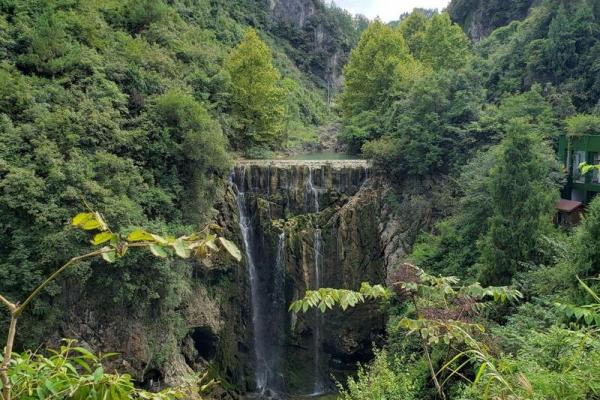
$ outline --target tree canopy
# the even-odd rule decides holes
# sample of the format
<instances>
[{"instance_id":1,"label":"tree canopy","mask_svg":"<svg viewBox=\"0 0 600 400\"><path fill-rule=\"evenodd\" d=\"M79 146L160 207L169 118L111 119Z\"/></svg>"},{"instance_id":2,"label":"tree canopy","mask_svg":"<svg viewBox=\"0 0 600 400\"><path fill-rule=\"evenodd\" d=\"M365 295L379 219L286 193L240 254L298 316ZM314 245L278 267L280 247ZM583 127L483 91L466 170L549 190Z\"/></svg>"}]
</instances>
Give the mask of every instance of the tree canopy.
<instances>
[{"instance_id":1,"label":"tree canopy","mask_svg":"<svg viewBox=\"0 0 600 400\"><path fill-rule=\"evenodd\" d=\"M225 63L225 68L230 73L233 90L232 95L233 100L232 109L233 115L236 121L234 128L238 142L235 146L239 149L252 144L273 145L280 143L284 125L285 113L284 102L286 94L281 84L281 78L280 74L273 65L271 52L265 43L261 40L256 31L248 29L242 40L232 51Z\"/></svg>"}]
</instances>

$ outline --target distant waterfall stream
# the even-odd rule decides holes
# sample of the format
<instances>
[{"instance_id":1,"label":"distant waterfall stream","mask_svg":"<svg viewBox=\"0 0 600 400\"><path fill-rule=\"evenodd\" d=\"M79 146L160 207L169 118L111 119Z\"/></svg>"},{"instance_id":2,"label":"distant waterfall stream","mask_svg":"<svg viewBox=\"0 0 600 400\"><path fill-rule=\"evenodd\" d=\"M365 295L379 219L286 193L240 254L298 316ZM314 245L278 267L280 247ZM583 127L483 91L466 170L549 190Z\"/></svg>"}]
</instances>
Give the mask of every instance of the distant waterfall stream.
<instances>
[{"instance_id":1,"label":"distant waterfall stream","mask_svg":"<svg viewBox=\"0 0 600 400\"><path fill-rule=\"evenodd\" d=\"M319 203L319 190L315 183L314 174L314 170L310 167L308 177L307 184L309 199L312 197L313 206L311 211L309 203L308 212L315 212L314 242L314 285L313 290L318 290L322 285L322 266L323 248L322 232L319 225L319 214L320 210ZM315 374L313 391L313 395L322 394L325 390L325 384L323 380L321 349L322 345L321 341L322 321L322 316L320 311L316 308L315 313L314 342L314 368Z\"/></svg>"},{"instance_id":2,"label":"distant waterfall stream","mask_svg":"<svg viewBox=\"0 0 600 400\"><path fill-rule=\"evenodd\" d=\"M253 337L253 349L255 364L255 383L257 392L262 395L276 398L281 385L282 376L277 366L278 362L278 352L277 343L270 328L271 323L283 324L278 321L282 310L281 307L285 302L283 289L284 281L283 261L285 256L284 251L284 241L285 237L283 233L279 236L278 253L275 267L276 271L273 287L269 287L260 276L255 256L256 240L251 213L249 213L245 189L245 170L242 170L241 176L236 176L232 173L231 182L234 189L239 216L239 225L242 236L246 258L246 262L250 280L252 317Z\"/></svg>"}]
</instances>

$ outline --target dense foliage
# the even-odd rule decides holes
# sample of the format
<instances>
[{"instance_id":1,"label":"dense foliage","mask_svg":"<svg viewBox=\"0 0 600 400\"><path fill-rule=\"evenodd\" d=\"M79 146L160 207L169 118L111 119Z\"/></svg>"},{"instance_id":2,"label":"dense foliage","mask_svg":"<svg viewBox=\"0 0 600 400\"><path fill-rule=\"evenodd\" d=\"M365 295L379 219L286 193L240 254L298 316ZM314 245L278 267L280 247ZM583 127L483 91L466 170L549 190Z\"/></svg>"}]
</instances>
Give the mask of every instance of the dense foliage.
<instances>
[{"instance_id":1,"label":"dense foliage","mask_svg":"<svg viewBox=\"0 0 600 400\"><path fill-rule=\"evenodd\" d=\"M15 300L30 292L50 271L84 249L82 235L66 227L70 215L85 206L101 211L117 231L140 225L160 234L184 235L213 218L213 204L231 164L230 149L250 150L254 144L262 148L284 148L281 138L285 134L295 146L315 139L315 126L328 119L325 91L298 69L291 58L296 48L285 39L271 34L269 9L265 3L252 0L236 1L180 0L40 1L9 0L0 3L0 292ZM161 364L187 330L179 308L190 292L192 264L179 260L159 259L140 253L118 261L108 269L97 261L86 261L57 282L48 286L22 317L18 346L38 347L41 338L57 337L62 321L86 315L85 310L96 310L95 321L114 321L115 314L127 321L151 321L161 327L148 332L152 357L145 361L149 369ZM252 106L234 63L249 25L257 28L251 39L260 44L262 55L270 54L265 82L270 101L277 96L278 112L273 114L268 101L260 111L268 118L277 117L278 133L274 136L267 125L257 136L247 135L248 113L239 105ZM250 116L253 127L266 121ZM96 296L82 296L91 288ZM347 26L349 36L356 26Z\"/></svg>"},{"instance_id":2,"label":"dense foliage","mask_svg":"<svg viewBox=\"0 0 600 400\"><path fill-rule=\"evenodd\" d=\"M45 289L21 317L18 347L37 347L42 338L56 339L63 321L94 311L96 322L151 325L145 369L158 368L188 332L181 309L192 288L193 265L164 256L171 252L188 256L190 251L167 234L182 236L215 217L214 200L222 190L234 151L253 158L318 141L315 127L331 121L333 102L342 122L340 138L350 152L366 155L391 186L387 199L409 199L413 191L433 204L423 232L411 232L405 242L406 256L420 268L400 264L392 274L391 288L366 284L358 291L320 288L292 306L293 310L345 308L382 297L389 319L387 345L340 390L343 399L586 399L599 397L600 339L598 335L600 254L600 197L588 204L583 222L571 232L552 226L553 206L565 177L554 156L558 136L600 135L600 3L595 0L453 0L446 14L419 9L392 24L369 21L315 0L311 15L282 13L281 1L147 0L70 1L0 0L0 292L15 300L37 287L46 275L84 249L85 236L65 226L70 216L83 205L101 211L116 232L131 232L136 225L154 232L136 231L137 237L151 242L151 253L121 254L123 247L110 248L105 257L111 265L88 259ZM54 356L17 354L11 375L17 390L45 397L49 392L98 393L116 398L154 396L134 388L128 376L103 373L99 359L80 350L62 349ZM96 244L118 239L103 230ZM343 80L344 91L332 101ZM484 288L479 283L508 286ZM598 167L584 166L584 174Z\"/></svg>"},{"instance_id":3,"label":"dense foliage","mask_svg":"<svg viewBox=\"0 0 600 400\"><path fill-rule=\"evenodd\" d=\"M196 377L189 377L189 383L177 388L168 388L158 393L154 393L136 388L130 375L105 372L102 363L111 357L111 354L98 356L81 347L77 346L73 341L67 341L57 350L48 357L30 352L19 354L14 357L14 364L10 371L10 378L13 383L13 395L15 399L31 400L52 398L85 399L93 400L97 399L114 400L140 399L157 400L171 400L187 398L202 399L198 393L201 388L206 391L214 382L199 384L200 379Z\"/></svg>"},{"instance_id":4,"label":"dense foliage","mask_svg":"<svg viewBox=\"0 0 600 400\"><path fill-rule=\"evenodd\" d=\"M394 28L375 22L364 32L345 69L346 86L341 98L344 124L342 138L355 153L362 150L380 166L391 171L398 177L408 174L419 176L428 175L434 171L447 170L461 158L461 153L467 139L459 130L476 117L483 94L474 76L462 71L470 53L468 40L458 25L452 24L447 14L437 14L429 19L420 11L416 11Z\"/></svg>"},{"instance_id":5,"label":"dense foliage","mask_svg":"<svg viewBox=\"0 0 600 400\"><path fill-rule=\"evenodd\" d=\"M448 11L478 43L468 46L465 34L443 14L428 14L417 10L392 27L374 23L364 32L346 67L347 83L342 97L343 127L342 138L353 151L363 152L388 179L400 198L407 198L406 190L443 183L431 201L447 200L433 205L443 217L422 233L410 251L409 259L445 283L454 276L473 282L510 286L524 294L518 303L477 307L472 314L473 299L448 300L441 285L415 298L415 276L399 265L391 275L391 283L405 282L386 305L389 316L387 343L372 362L343 388L345 399L372 398L531 399L596 398L600 387L595 371L600 363L598 328L598 279L600 271L596 248L600 235L597 229L600 198L589 203L582 224L570 232L552 225L554 206L565 178L555 156L558 135L565 132L570 137L598 134L597 58L600 37L597 31L599 10L597 1L495 1L475 2L455 0ZM325 304L312 301L326 310L333 300L325 296ZM584 164L582 173L591 173L597 167Z\"/></svg>"}]
</instances>

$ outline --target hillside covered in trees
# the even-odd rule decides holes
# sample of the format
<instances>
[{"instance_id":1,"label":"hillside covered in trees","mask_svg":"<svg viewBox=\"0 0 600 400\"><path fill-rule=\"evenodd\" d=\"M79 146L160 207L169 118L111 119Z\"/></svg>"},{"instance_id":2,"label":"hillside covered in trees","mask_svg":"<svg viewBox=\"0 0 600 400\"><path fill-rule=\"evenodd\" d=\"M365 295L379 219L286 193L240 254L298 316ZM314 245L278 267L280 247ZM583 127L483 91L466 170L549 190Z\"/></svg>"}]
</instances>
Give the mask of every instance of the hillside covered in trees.
<instances>
[{"instance_id":1,"label":"hillside covered in trees","mask_svg":"<svg viewBox=\"0 0 600 400\"><path fill-rule=\"evenodd\" d=\"M596 251L599 201L591 191L582 200L588 204L581 224L572 230L553 225L558 199L575 194L567 190L579 165L576 160L558 160L559 141L594 140L599 133L598 54L600 47L600 3L593 1L454 1L445 13L430 15L418 10L402 19L396 27L374 22L364 31L345 68L346 87L341 96L342 139L350 150L365 155L394 187L389 199L400 219L424 210L429 219L417 221L419 234L405 237L406 254L402 262L388 273L388 293L377 293L367 286L351 293L330 289L307 293L307 297L291 306L296 311L317 306L323 311L379 298L389 314L387 344L342 392L342 399L388 398L401 399L447 398L452 399L528 399L597 398L600 389L597 371L600 364L598 328L600 259ZM586 160L596 164L593 152Z\"/></svg>"},{"instance_id":2,"label":"hillside covered in trees","mask_svg":"<svg viewBox=\"0 0 600 400\"><path fill-rule=\"evenodd\" d=\"M446 11L416 10L389 24L354 15L318 0L107 0L0 0L0 295L15 301L25 297L59 266L90 248L88 235L71 225L109 236L92 236L92 245L110 244L111 256L83 261L43 289L19 318L15 358L6 364L16 388L40 387L47 398L59 388L43 384L73 354L78 387L100 385L110 399L127 398L109 388L143 399L154 394L134 389L134 385L155 391L180 382L183 373L206 371L214 396L224 399L290 397L281 387L308 388L293 394L331 395L320 379L335 369L340 399L594 399L600 397L600 248L599 150L586 153L581 167L570 154L578 141L594 142L600 134L600 2L596 0L452 0ZM369 161L348 162L337 169L326 163L241 164L230 175L237 158L255 159L318 148L323 127L339 126L338 147ZM581 221L568 228L555 223L559 198L572 196L575 179L583 186ZM269 356L252 358L253 348L271 341L295 356L299 366ZM280 310L282 303L291 313L260 315L271 329L257 342L256 310ZM103 361L85 350L123 352L124 357L97 372ZM56 347L62 337L83 340L81 349L69 342L56 354L44 353L43 347ZM331 282L350 282L387 276L359 287L325 287ZM263 294L262 309L250 301L257 289L271 286L279 290ZM100 211L82 222L71 218L82 210ZM155 399L192 396L168 389ZM133 242L152 251L124 253ZM1 314L0 332L9 331L8 314ZM24 350L37 349L49 357L35 359ZM222 248L235 257L207 257ZM333 313L331 318L309 313L314 308ZM205 233L200 252L196 230ZM88 399L102 398L96 391L85 392ZM269 375L281 386L267 388ZM357 358L363 362L356 373L351 372ZM260 269L278 272L260 278ZM227 236L246 253L231 248ZM200 260L186 260L193 250Z\"/></svg>"},{"instance_id":3,"label":"hillside covered in trees","mask_svg":"<svg viewBox=\"0 0 600 400\"><path fill-rule=\"evenodd\" d=\"M314 129L332 118L327 98L340 88L332 83L341 73L341 66L358 37L358 21L340 9L328 7L318 1L302 21L283 17L284 2L195 0L191 1L8 1L0 3L0 293L14 300L22 298L58 266L87 247L84 234L68 229L69 218L85 208L98 209L117 231L140 225L159 233L184 234L213 219L215 198L224 191L232 160L240 154L255 157L277 150L299 149L318 140ZM85 261L63 279L49 286L21 318L17 348L32 348L72 334L71 325L80 325L83 314L93 312L94 325L119 320L141 321L151 342L147 370L161 365L186 332L182 324L181 308L190 292L192 265L179 261L162 260L139 253L105 269L103 261ZM305 37L316 28L322 32L319 44ZM340 64L327 63L335 54ZM2 314L2 332L8 317Z\"/></svg>"}]
</instances>

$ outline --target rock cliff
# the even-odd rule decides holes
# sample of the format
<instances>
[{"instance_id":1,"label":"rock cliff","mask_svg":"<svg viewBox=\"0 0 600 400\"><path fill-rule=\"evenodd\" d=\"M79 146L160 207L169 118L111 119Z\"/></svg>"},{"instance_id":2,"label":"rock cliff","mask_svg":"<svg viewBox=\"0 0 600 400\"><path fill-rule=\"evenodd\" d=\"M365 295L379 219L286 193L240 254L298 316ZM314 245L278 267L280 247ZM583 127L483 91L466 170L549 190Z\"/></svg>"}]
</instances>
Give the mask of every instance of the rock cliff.
<instances>
[{"instance_id":1,"label":"rock cliff","mask_svg":"<svg viewBox=\"0 0 600 400\"><path fill-rule=\"evenodd\" d=\"M363 281L382 283L386 280L385 243L382 237L387 225L382 221L384 189L379 180L369 178L370 167L363 161L245 161L237 164L232 174L231 190L222 206L222 223L237 236L240 247L246 250L246 266L240 266L249 276L248 267L256 271L256 277L248 276L245 296L246 304L254 304L250 313L244 313L248 332L240 338L268 334L268 343L253 341L239 344L243 347L258 347L263 354L248 353L241 367L246 378L245 387L251 391L304 394L326 391L331 388L330 373L343 371L370 357L372 345L382 333L385 321L376 304L367 304L345 313L331 312L324 317L316 313L294 315L286 311L290 303L303 296L306 290L321 287L358 288ZM240 217L249 222L246 234L240 228ZM255 369L258 364L266 373L257 375ZM254 283L260 290L255 294L249 289ZM252 312L264 314L268 317L252 316Z\"/></svg>"},{"instance_id":2,"label":"rock cliff","mask_svg":"<svg viewBox=\"0 0 600 400\"><path fill-rule=\"evenodd\" d=\"M243 161L235 166L229 182L222 185L217 205L217 222L225 229L223 235L234 240L245 253L244 261L238 264L225 257L214 260L211 266L190 265L183 269L188 285L183 308L167 322L153 320L152 314L142 318L134 317L124 310L115 318L101 315L102 305L79 298L78 302L81 312L73 313L60 335L79 339L83 345L101 351L119 351L121 355L111 367L131 372L145 386L154 387L176 383L191 372L209 369L221 380L221 399L230 399L256 392L284 399L293 394L312 394L332 389L331 374L342 377L352 371L358 361L367 361L372 355L372 345L380 340L386 322L377 304L366 304L345 312L333 311L323 315L312 312L297 315L287 312L290 303L304 295L307 289L326 287L358 289L361 282L384 283L389 269L399 262L421 228L431 220L432 211L427 200L433 191L423 189L422 194L407 186L404 197L391 200L391 190L380 177L374 176L365 160L344 161Z\"/></svg>"},{"instance_id":3,"label":"rock cliff","mask_svg":"<svg viewBox=\"0 0 600 400\"><path fill-rule=\"evenodd\" d=\"M478 41L488 36L496 29L506 25L515 20L519 20L525 18L529 10L537 1L535 0L452 0L447 9L447 10L454 22L462 26L464 30L473 41Z\"/></svg>"},{"instance_id":4,"label":"rock cliff","mask_svg":"<svg viewBox=\"0 0 600 400\"><path fill-rule=\"evenodd\" d=\"M320 86L331 92L339 91L343 85L342 69L346 62L351 50L358 40L359 33L353 23L352 17L342 9L330 7L322 0L269 0L270 29L273 34L288 41L293 50L288 53L300 69L310 73Z\"/></svg>"}]
</instances>

